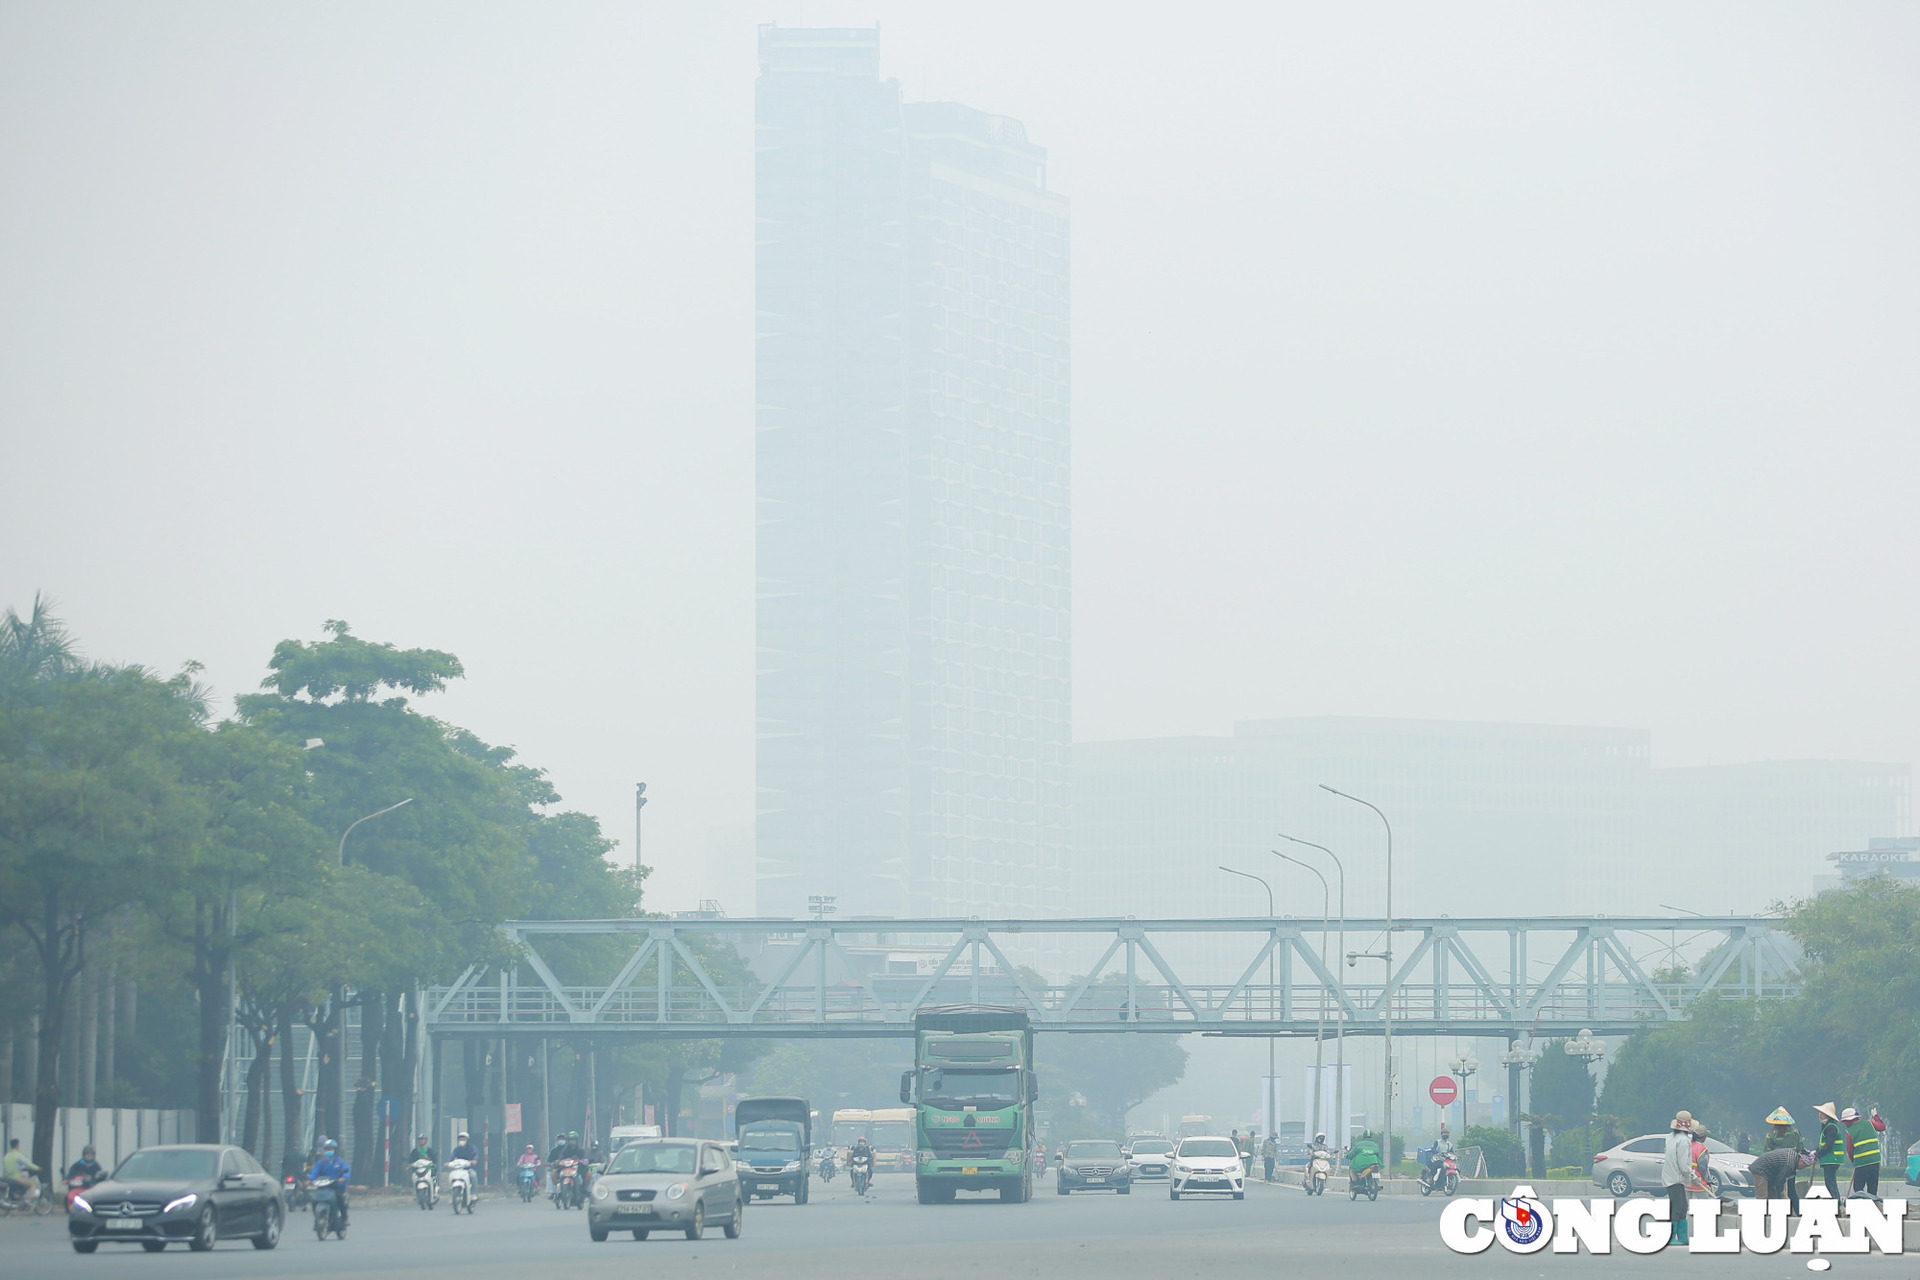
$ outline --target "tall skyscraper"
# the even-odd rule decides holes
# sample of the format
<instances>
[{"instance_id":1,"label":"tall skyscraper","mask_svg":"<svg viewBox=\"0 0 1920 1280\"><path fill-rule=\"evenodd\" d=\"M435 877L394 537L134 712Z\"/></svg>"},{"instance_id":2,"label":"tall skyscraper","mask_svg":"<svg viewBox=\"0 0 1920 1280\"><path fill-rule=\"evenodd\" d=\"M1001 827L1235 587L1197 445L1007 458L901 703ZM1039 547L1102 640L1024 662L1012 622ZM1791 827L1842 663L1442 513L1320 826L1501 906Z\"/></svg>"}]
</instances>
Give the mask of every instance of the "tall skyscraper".
<instances>
[{"instance_id":1,"label":"tall skyscraper","mask_svg":"<svg viewBox=\"0 0 1920 1280\"><path fill-rule=\"evenodd\" d=\"M805 915L810 896L834 896L839 915L1057 914L1065 908L1070 811L1069 298L1067 200L1046 188L1046 156L1017 121L951 103L903 104L898 83L879 79L878 30L798 29L762 27L756 100L758 905L762 914Z\"/></svg>"}]
</instances>

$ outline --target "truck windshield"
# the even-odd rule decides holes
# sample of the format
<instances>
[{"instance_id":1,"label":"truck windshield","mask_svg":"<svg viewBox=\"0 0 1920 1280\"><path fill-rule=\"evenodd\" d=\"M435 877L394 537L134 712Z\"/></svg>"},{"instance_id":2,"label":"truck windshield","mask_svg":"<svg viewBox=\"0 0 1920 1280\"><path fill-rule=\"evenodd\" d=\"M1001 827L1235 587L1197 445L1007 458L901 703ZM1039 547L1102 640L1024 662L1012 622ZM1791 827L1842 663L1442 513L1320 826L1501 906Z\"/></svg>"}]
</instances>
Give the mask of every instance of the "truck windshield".
<instances>
[{"instance_id":1,"label":"truck windshield","mask_svg":"<svg viewBox=\"0 0 1920 1280\"><path fill-rule=\"evenodd\" d=\"M780 1126L750 1126L739 1133L739 1146L742 1151L795 1152L800 1149L800 1138L797 1129Z\"/></svg>"},{"instance_id":2,"label":"truck windshield","mask_svg":"<svg viewBox=\"0 0 1920 1280\"><path fill-rule=\"evenodd\" d=\"M923 1083L923 1101L935 1105L968 1106L998 1108L1012 1105L1020 1101L1019 1093L1020 1073L1016 1068L989 1069L948 1069L928 1072Z\"/></svg>"}]
</instances>

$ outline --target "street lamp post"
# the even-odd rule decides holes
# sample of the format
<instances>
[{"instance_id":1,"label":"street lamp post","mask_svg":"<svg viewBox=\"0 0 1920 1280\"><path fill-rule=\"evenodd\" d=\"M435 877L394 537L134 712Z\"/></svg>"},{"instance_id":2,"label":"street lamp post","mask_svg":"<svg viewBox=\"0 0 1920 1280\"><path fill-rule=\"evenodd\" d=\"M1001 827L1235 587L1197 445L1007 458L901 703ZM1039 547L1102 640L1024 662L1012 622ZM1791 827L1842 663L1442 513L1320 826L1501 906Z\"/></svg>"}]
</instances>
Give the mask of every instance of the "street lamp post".
<instances>
[{"instance_id":1,"label":"street lamp post","mask_svg":"<svg viewBox=\"0 0 1920 1280\"><path fill-rule=\"evenodd\" d=\"M1590 1029L1583 1028L1577 1037L1566 1041L1564 1047L1568 1055L1580 1059L1591 1077L1592 1065L1606 1054L1606 1048L1604 1042L1594 1038ZM1593 1151L1597 1149L1597 1124L1598 1090L1595 1086L1588 1128L1589 1168Z\"/></svg>"},{"instance_id":2,"label":"street lamp post","mask_svg":"<svg viewBox=\"0 0 1920 1280\"><path fill-rule=\"evenodd\" d=\"M1337 964L1331 967L1336 980L1339 1003L1338 1016L1336 1023L1336 1080L1335 1093L1338 1127L1344 1138L1349 1124L1349 1100L1345 1095L1344 1032L1347 1002L1344 993L1344 983L1338 976L1341 968ZM1331 848L1282 833L1278 833L1282 839L1324 852L1334 863L1338 878L1338 908L1339 924L1337 957L1345 952L1344 864ZM1326 959L1323 941L1323 966Z\"/></svg>"},{"instance_id":3,"label":"street lamp post","mask_svg":"<svg viewBox=\"0 0 1920 1280\"><path fill-rule=\"evenodd\" d=\"M1269 1022L1269 1063L1264 1089L1264 1112L1270 1131L1277 1137L1278 1115L1277 1100L1275 1096L1275 1038L1271 1027L1274 1020L1274 958L1269 950L1269 982L1268 986ZM1221 865L1218 869L1230 874L1253 880L1266 890L1269 902L1269 921L1276 918L1275 900L1270 884L1262 877Z\"/></svg>"},{"instance_id":4,"label":"street lamp post","mask_svg":"<svg viewBox=\"0 0 1920 1280\"><path fill-rule=\"evenodd\" d=\"M337 1038L335 1044L337 1059L333 1065L336 1073L337 1114L333 1117L344 1141L346 1124L347 1060L346 1043L347 1037L344 986L336 986L333 993L334 1017L337 1022ZM338 865L345 867L345 849L348 837L359 825L412 803L413 798L409 797L357 819L342 832L337 851ZM308 749L312 749L317 740L310 740ZM320 1127L316 1115L316 1130Z\"/></svg>"},{"instance_id":5,"label":"street lamp post","mask_svg":"<svg viewBox=\"0 0 1920 1280\"><path fill-rule=\"evenodd\" d=\"M1508 1069L1508 1081L1510 1129L1518 1135L1520 1129L1522 1078L1525 1073L1529 1072L1542 1055L1540 1050L1529 1045L1512 1044L1497 1060Z\"/></svg>"},{"instance_id":6,"label":"street lamp post","mask_svg":"<svg viewBox=\"0 0 1920 1280\"><path fill-rule=\"evenodd\" d=\"M1326 985L1323 980L1321 987L1318 1022L1316 1029L1315 1076L1313 1107L1314 1124L1318 1125L1323 1117L1324 1026L1326 1017L1327 997ZM1323 891L1322 961L1323 968L1327 950L1329 927L1329 907L1330 891L1324 875L1315 868L1301 860L1273 849L1274 856L1309 871L1321 882Z\"/></svg>"},{"instance_id":7,"label":"street lamp post","mask_svg":"<svg viewBox=\"0 0 1920 1280\"><path fill-rule=\"evenodd\" d=\"M353 830L363 823L396 810L412 802L412 796L396 803L357 819L346 828L339 841L338 860L340 866L345 867L345 856L344 852L347 838Z\"/></svg>"},{"instance_id":8,"label":"street lamp post","mask_svg":"<svg viewBox=\"0 0 1920 1280\"><path fill-rule=\"evenodd\" d=\"M1385 1122L1382 1129L1388 1168L1393 1168L1392 1104L1394 1089L1391 1010L1394 984L1393 953L1392 947L1394 928L1392 896L1392 832L1390 822L1377 805L1325 784L1319 784L1322 790L1363 805L1378 815L1386 828L1386 936L1384 952L1379 956L1385 961L1386 978L1383 987L1382 1003L1384 1099Z\"/></svg>"},{"instance_id":9,"label":"street lamp post","mask_svg":"<svg viewBox=\"0 0 1920 1280\"><path fill-rule=\"evenodd\" d=\"M1466 1129L1465 1114L1467 1082L1479 1069L1480 1065L1476 1055L1469 1051L1450 1060L1449 1067L1450 1072L1459 1082L1459 1095L1460 1111L1459 1122L1460 1132L1464 1135Z\"/></svg>"}]
</instances>

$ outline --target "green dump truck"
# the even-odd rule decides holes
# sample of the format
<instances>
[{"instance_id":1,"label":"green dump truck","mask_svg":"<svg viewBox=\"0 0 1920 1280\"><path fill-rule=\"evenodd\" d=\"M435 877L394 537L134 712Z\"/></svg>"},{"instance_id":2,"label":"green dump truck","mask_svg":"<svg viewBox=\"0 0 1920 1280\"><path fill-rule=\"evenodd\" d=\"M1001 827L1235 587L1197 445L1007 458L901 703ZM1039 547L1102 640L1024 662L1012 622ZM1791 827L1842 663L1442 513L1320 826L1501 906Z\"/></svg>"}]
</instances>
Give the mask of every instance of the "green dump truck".
<instances>
[{"instance_id":1,"label":"green dump truck","mask_svg":"<svg viewBox=\"0 0 1920 1280\"><path fill-rule=\"evenodd\" d=\"M952 1203L958 1190L997 1190L1003 1202L1024 1203L1032 1198L1033 1105L1039 1094L1033 1065L1033 1036L1027 1015L1021 1010L965 1008L923 1012L916 1017L915 1069L902 1074L900 1099L915 1106L916 1182L920 1203Z\"/></svg>"}]
</instances>

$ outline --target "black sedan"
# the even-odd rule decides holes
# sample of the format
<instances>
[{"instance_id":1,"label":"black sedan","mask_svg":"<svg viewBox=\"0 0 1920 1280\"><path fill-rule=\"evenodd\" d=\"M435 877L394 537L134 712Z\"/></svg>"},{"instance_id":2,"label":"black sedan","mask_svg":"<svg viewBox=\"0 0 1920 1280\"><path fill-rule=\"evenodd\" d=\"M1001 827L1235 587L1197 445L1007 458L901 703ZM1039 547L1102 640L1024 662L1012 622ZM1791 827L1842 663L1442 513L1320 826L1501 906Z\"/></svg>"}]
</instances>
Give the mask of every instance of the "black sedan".
<instances>
[{"instance_id":1,"label":"black sedan","mask_svg":"<svg viewBox=\"0 0 1920 1280\"><path fill-rule=\"evenodd\" d=\"M1076 1190L1110 1190L1122 1195L1130 1194L1132 1174L1128 1161L1122 1154L1118 1143L1110 1141L1083 1140L1069 1143L1057 1174L1056 1187L1058 1195L1067 1195Z\"/></svg>"},{"instance_id":2,"label":"black sedan","mask_svg":"<svg viewBox=\"0 0 1920 1280\"><path fill-rule=\"evenodd\" d=\"M245 1236L258 1250L276 1247L287 1215L279 1185L245 1149L229 1146L201 1144L147 1147L130 1154L107 1179L82 1192L72 1203L68 1223L74 1251L93 1254L101 1243L137 1243L150 1252L159 1252L172 1243L186 1243L192 1251L209 1251L220 1239Z\"/></svg>"}]
</instances>

